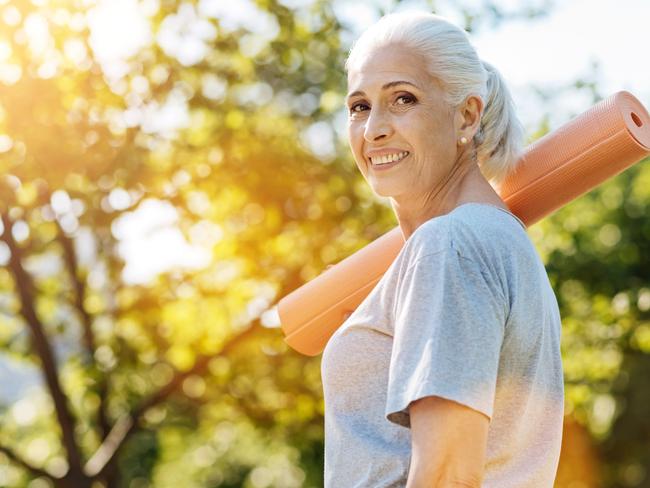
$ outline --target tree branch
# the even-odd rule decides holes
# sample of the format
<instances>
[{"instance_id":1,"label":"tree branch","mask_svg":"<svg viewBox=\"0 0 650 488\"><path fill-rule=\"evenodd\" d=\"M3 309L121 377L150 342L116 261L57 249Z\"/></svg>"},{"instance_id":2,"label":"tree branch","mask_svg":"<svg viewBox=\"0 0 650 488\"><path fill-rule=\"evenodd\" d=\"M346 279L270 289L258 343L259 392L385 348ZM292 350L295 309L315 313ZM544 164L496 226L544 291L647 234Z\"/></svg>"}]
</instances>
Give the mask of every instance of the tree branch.
<instances>
[{"instance_id":1,"label":"tree branch","mask_svg":"<svg viewBox=\"0 0 650 488\"><path fill-rule=\"evenodd\" d=\"M105 471L124 444L139 428L139 421L146 411L162 402L178 389L186 378L193 375L204 375L210 360L216 357L226 356L238 345L259 332L262 328L258 321L253 321L251 325L242 332L230 339L224 346L218 355L204 356L199 356L192 368L185 372L177 371L170 382L142 401L135 409L119 418L100 447L86 464L84 470L88 476L95 478L103 476Z\"/></svg>"},{"instance_id":2,"label":"tree branch","mask_svg":"<svg viewBox=\"0 0 650 488\"><path fill-rule=\"evenodd\" d=\"M32 335L32 344L40 359L45 381L53 400L58 421L62 432L63 444L67 454L70 468L70 473L74 476L81 473L82 465L81 454L74 438L74 420L71 412L68 407L68 402L59 382L57 366L52 349L45 334L43 325L37 316L33 301L33 293L34 287L30 277L25 270L22 264L22 253L13 238L12 231L12 222L7 213L3 212L1 216L4 231L0 237L10 249L10 256L9 267L15 281L21 304L21 314L25 319Z\"/></svg>"},{"instance_id":3,"label":"tree branch","mask_svg":"<svg viewBox=\"0 0 650 488\"><path fill-rule=\"evenodd\" d=\"M51 474L43 469L34 466L30 463L23 459L12 450L8 447L0 444L0 452L6 455L10 460L19 465L23 468L29 471L34 475L47 478L55 483L61 479Z\"/></svg>"},{"instance_id":4,"label":"tree branch","mask_svg":"<svg viewBox=\"0 0 650 488\"><path fill-rule=\"evenodd\" d=\"M57 220L58 239L62 246L64 253L64 260L67 270L71 277L75 293L75 305L82 320L82 324L84 331L84 340L85 346L90 356L93 357L96 345L93 332L91 326L91 318L89 314L86 310L83 303L85 299L85 285L79 275L77 258L74 249L73 241L64 232Z\"/></svg>"},{"instance_id":5,"label":"tree branch","mask_svg":"<svg viewBox=\"0 0 650 488\"><path fill-rule=\"evenodd\" d=\"M107 381L106 374L99 369L94 354L96 350L96 345L94 333L92 329L92 319L84 305L86 294L86 288L85 283L80 275L77 258L74 248L73 242L64 232L57 220L58 234L58 239L62 246L64 253L64 261L74 287L74 303L80 317L84 333L84 342L88 355L91 366L95 371L98 376L97 391L99 397L98 422L100 429L100 438L105 439L109 432L110 428L110 423L108 419L107 410L108 385Z\"/></svg>"}]
</instances>

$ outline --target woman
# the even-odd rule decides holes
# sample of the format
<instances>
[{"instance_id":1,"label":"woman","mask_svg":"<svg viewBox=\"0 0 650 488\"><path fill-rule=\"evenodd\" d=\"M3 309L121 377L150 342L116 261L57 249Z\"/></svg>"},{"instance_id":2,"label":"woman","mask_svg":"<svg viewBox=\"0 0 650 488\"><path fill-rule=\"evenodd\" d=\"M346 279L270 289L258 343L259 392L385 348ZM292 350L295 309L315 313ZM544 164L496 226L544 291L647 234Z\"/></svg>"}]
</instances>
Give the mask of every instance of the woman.
<instances>
[{"instance_id":1,"label":"woman","mask_svg":"<svg viewBox=\"0 0 650 488\"><path fill-rule=\"evenodd\" d=\"M346 63L348 78L349 142L358 167L376 194L389 198L406 241L398 256L367 298L332 336L323 353L322 372L325 403L325 484L327 488L354 487L429 487L552 488L560 453L564 399L560 348L561 326L557 302L543 265L520 220L509 211L494 189L517 162L523 135L507 89L496 69L479 59L465 32L437 15L414 12L387 15L360 36Z\"/></svg>"}]
</instances>

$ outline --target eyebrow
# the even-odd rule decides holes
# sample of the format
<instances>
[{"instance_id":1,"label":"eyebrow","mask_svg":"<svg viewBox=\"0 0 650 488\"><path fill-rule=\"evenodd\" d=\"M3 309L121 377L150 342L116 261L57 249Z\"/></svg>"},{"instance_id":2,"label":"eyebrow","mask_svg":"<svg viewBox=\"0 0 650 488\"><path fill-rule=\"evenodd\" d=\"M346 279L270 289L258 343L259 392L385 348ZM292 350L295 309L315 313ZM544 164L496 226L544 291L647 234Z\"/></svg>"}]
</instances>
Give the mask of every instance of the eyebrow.
<instances>
[{"instance_id":1,"label":"eyebrow","mask_svg":"<svg viewBox=\"0 0 650 488\"><path fill-rule=\"evenodd\" d=\"M420 88L413 83L408 81L402 80L398 80L396 81L392 81L385 84L381 87L382 90L386 90L395 86L405 84L410 85L418 89ZM346 99L350 100L349 99L355 96L360 95L365 95L364 91L355 91L347 95Z\"/></svg>"}]
</instances>

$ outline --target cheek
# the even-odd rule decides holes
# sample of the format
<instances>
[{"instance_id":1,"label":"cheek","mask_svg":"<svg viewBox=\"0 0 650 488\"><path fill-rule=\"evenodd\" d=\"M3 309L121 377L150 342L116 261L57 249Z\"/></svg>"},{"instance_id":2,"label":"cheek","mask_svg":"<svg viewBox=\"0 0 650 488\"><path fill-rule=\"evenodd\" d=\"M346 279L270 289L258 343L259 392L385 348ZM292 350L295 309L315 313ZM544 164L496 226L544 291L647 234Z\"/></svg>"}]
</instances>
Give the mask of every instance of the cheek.
<instances>
[{"instance_id":1,"label":"cheek","mask_svg":"<svg viewBox=\"0 0 650 488\"><path fill-rule=\"evenodd\" d=\"M404 133L421 152L430 156L435 155L446 158L448 154L450 141L453 142L453 138L450 134L448 127L444 125L441 121L426 115L419 114L418 116L408 120L408 124L404 124L403 129Z\"/></svg>"}]
</instances>

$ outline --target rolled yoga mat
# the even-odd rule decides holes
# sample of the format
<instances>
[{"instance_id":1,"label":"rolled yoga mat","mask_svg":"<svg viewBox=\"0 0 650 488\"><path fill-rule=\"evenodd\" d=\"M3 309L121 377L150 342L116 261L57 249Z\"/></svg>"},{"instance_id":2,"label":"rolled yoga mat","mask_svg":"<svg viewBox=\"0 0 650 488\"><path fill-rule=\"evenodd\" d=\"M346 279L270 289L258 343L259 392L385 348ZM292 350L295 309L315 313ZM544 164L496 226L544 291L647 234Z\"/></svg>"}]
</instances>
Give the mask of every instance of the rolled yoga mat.
<instances>
[{"instance_id":1,"label":"rolled yoga mat","mask_svg":"<svg viewBox=\"0 0 650 488\"><path fill-rule=\"evenodd\" d=\"M642 159L650 154L650 116L638 99L628 92L620 91L528 146L513 172L507 176L499 191L500 196L514 214L529 226ZM352 312L364 300L380 279L398 254L405 242L398 226L393 229L283 298L278 302L278 312L286 343L300 353L311 356L321 353L330 337L343 322L346 314Z\"/></svg>"}]
</instances>

